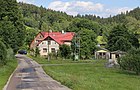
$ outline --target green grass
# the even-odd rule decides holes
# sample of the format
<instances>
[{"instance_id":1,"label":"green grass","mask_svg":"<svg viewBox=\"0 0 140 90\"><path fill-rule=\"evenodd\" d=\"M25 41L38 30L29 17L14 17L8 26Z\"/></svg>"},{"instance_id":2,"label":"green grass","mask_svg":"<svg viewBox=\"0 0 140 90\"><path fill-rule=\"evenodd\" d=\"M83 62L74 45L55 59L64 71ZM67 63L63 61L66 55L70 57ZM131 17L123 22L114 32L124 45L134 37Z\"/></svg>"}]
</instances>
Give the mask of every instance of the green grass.
<instances>
[{"instance_id":1,"label":"green grass","mask_svg":"<svg viewBox=\"0 0 140 90\"><path fill-rule=\"evenodd\" d=\"M69 59L63 60L59 58L58 60L52 60L48 61L47 57L46 59L41 57L34 57L28 56L31 58L32 58L40 64L64 64L77 63L91 63L96 61L94 60L85 60L73 61Z\"/></svg>"},{"instance_id":2,"label":"green grass","mask_svg":"<svg viewBox=\"0 0 140 90\"><path fill-rule=\"evenodd\" d=\"M120 69L114 68L106 68L105 65L105 61L100 60L98 61L93 60L92 62L86 62L90 64L71 64L71 63L69 60L66 64L66 62L62 63L65 65L61 65L43 66L43 67L46 73L48 74L55 79L59 81L63 84L67 86L73 90L140 90L140 76L135 75L135 74L122 71ZM53 64L56 63L57 65L57 62L53 62ZM45 60L44 62L46 62ZM59 61L58 63L60 63Z\"/></svg>"},{"instance_id":3,"label":"green grass","mask_svg":"<svg viewBox=\"0 0 140 90\"><path fill-rule=\"evenodd\" d=\"M17 60L9 60L7 64L7 65L4 66L0 65L0 90L2 90L2 89L6 83L9 78L9 77L13 71L14 71L17 66Z\"/></svg>"}]
</instances>

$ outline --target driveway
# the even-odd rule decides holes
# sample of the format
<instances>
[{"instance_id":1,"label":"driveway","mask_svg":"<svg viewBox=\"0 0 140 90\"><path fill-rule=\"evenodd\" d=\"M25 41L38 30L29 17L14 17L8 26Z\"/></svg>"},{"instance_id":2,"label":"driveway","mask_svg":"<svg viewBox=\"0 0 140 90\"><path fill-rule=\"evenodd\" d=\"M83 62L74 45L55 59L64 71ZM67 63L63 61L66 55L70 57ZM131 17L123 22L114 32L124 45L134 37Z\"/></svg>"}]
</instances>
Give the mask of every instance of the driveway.
<instances>
[{"instance_id":1,"label":"driveway","mask_svg":"<svg viewBox=\"0 0 140 90\"><path fill-rule=\"evenodd\" d=\"M14 72L9 79L9 80L4 88L4 90L72 90L68 88L55 80L54 80L44 72L41 66L36 62L26 56L22 55L16 55L16 56L18 60L18 66L16 70Z\"/></svg>"}]
</instances>

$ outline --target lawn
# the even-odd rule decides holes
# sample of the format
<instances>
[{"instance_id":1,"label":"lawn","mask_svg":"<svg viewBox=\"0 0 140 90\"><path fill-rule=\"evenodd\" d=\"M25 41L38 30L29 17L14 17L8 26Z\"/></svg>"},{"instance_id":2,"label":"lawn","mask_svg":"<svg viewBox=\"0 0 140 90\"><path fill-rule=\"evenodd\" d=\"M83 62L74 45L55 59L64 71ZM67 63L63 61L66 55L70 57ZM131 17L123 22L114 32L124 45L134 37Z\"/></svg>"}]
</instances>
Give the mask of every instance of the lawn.
<instances>
[{"instance_id":1,"label":"lawn","mask_svg":"<svg viewBox=\"0 0 140 90\"><path fill-rule=\"evenodd\" d=\"M42 62L49 64L48 66L46 65L43 66L45 72L55 79L59 81L63 84L67 86L73 90L140 90L140 76L135 75L135 74L122 71L120 69L114 68L109 68L105 67L105 61L101 60L97 61L96 60L88 61L84 64L85 63L81 64L77 61L76 64L71 64L75 62L67 60L60 60L60 62L55 60L49 62L45 61L43 61L47 59L41 59L37 60L39 62L42 60ZM79 61L82 62L86 62L84 61ZM53 64L57 64L58 65L53 65ZM52 65L50 64L53 63ZM61 65L60 63L61 61Z\"/></svg>"},{"instance_id":2,"label":"lawn","mask_svg":"<svg viewBox=\"0 0 140 90\"><path fill-rule=\"evenodd\" d=\"M0 65L0 90L2 90L2 89L6 83L9 78L9 77L11 74L15 69L17 65L17 60L9 60L7 64L7 65L4 66Z\"/></svg>"}]
</instances>

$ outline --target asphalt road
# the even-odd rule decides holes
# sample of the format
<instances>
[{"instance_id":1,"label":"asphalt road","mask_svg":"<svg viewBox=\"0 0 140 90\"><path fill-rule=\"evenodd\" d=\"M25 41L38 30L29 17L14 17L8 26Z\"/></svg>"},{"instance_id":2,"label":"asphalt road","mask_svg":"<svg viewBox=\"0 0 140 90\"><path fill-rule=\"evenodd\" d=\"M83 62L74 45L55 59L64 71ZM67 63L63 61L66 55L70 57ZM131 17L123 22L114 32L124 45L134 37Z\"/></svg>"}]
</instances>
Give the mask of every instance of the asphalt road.
<instances>
[{"instance_id":1,"label":"asphalt road","mask_svg":"<svg viewBox=\"0 0 140 90\"><path fill-rule=\"evenodd\" d=\"M55 80L54 80L44 72L42 68L38 63L27 57L23 55L16 55L17 58L19 62L17 69L15 70L13 74L10 78L4 89L5 90L70 90L70 89L63 85Z\"/></svg>"}]
</instances>

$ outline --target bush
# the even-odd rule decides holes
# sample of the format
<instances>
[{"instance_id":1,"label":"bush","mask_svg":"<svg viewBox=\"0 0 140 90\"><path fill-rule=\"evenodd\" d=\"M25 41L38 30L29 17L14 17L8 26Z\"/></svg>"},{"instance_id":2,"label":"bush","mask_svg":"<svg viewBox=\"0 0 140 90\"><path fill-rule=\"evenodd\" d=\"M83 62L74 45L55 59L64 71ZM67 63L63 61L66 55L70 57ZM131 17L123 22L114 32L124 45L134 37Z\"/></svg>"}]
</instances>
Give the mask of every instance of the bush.
<instances>
[{"instance_id":1,"label":"bush","mask_svg":"<svg viewBox=\"0 0 140 90\"><path fill-rule=\"evenodd\" d=\"M15 58L14 55L13 49L12 48L8 48L7 51L7 60L10 60Z\"/></svg>"},{"instance_id":2,"label":"bush","mask_svg":"<svg viewBox=\"0 0 140 90\"><path fill-rule=\"evenodd\" d=\"M129 53L124 56L120 58L119 57L119 61L118 59L121 69L126 70L133 71L137 74L139 75L140 73L140 48L136 49L134 48L132 49L128 52Z\"/></svg>"},{"instance_id":3,"label":"bush","mask_svg":"<svg viewBox=\"0 0 140 90\"><path fill-rule=\"evenodd\" d=\"M0 41L0 64L4 65L8 62L6 60L7 54L7 52L6 47L4 43Z\"/></svg>"},{"instance_id":4,"label":"bush","mask_svg":"<svg viewBox=\"0 0 140 90\"><path fill-rule=\"evenodd\" d=\"M59 49L60 49L60 53L62 57L66 59L67 58L70 56L71 52L70 46L69 46L65 44L64 44L62 45L61 45Z\"/></svg>"}]
</instances>

